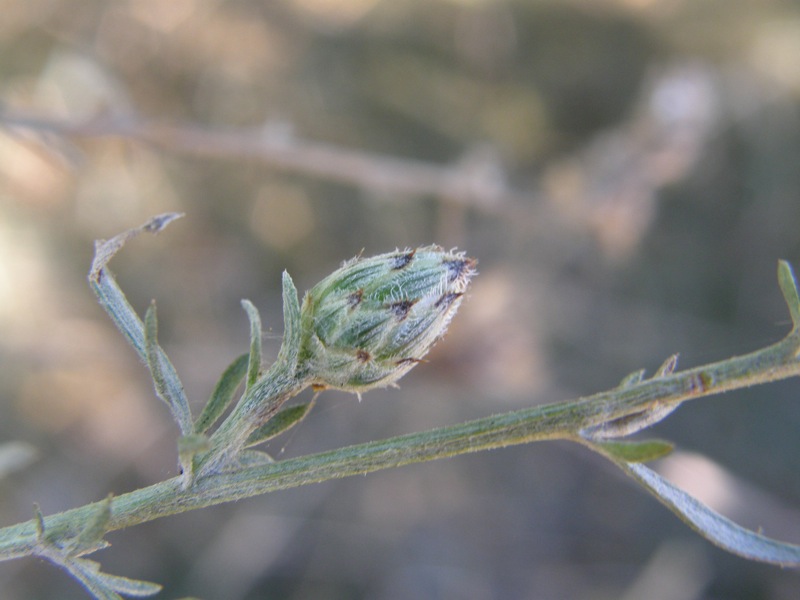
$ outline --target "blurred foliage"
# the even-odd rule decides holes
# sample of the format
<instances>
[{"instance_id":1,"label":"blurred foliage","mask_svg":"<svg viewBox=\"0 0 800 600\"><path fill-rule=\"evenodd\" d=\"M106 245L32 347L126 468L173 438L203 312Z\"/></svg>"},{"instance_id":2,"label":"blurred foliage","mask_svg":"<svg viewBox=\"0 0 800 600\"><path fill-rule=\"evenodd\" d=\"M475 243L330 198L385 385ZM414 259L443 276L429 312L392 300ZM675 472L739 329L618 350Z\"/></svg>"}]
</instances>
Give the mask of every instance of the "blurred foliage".
<instances>
[{"instance_id":1,"label":"blurred foliage","mask_svg":"<svg viewBox=\"0 0 800 600\"><path fill-rule=\"evenodd\" d=\"M39 462L0 481L0 513L3 524L31 518L33 501L50 513L170 477L176 470L175 432L137 360L93 301L85 281L94 239L112 235L162 211L185 211L189 216L160 238L134 242L113 264L122 286L142 313L152 297L159 299L160 336L197 407L227 364L248 347L248 327L238 299L251 298L276 334L265 339L265 355L275 357L280 331L280 271L288 268L302 292L350 256L435 242L479 257L481 274L445 342L398 389L369 393L360 405L352 395L325 393L304 424L268 448L279 457L324 449L605 389L639 366L652 369L678 350L684 367L750 350L780 337L788 326L773 274L778 257L800 264L800 10L793 1L686 0L463 0L95 1L31 0L0 5L0 440L33 443ZM109 572L165 583L164 597L242 598L635 598L645 588L649 598L795 598L798 574L731 558L698 539L660 506L569 445L545 443L299 489L149 524L111 537L116 546L96 556ZM670 478L694 491L738 521L798 542L799 471L797 381L686 406L656 432L716 461L666 463ZM359 171L333 182L297 169L289 173L261 159L204 155L123 137L20 127L13 119L26 115L75 124L111 120L263 133L288 144L305 139L371 157L367 170L392 160L419 161L477 183L488 202L362 186ZM2 595L5 599L85 597L78 585L34 560L0 564ZM669 588L642 587L661 573Z\"/></svg>"}]
</instances>

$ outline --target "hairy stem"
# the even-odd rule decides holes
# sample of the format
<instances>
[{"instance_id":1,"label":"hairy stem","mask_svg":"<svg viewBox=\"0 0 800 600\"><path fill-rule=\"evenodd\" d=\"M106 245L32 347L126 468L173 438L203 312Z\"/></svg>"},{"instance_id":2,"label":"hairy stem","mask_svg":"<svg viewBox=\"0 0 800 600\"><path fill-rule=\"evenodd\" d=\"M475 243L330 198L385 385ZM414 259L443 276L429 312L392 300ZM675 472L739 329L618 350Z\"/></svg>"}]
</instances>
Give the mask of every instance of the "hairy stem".
<instances>
[{"instance_id":1,"label":"hairy stem","mask_svg":"<svg viewBox=\"0 0 800 600\"><path fill-rule=\"evenodd\" d=\"M749 354L636 383L573 401L509 412L460 424L263 465L200 477L190 489L184 489L178 477L114 498L107 530L112 531L150 521L157 518L291 487L482 450L549 439L577 440L584 429L687 400L800 375L797 353L800 348L800 334L796 328L778 343ZM38 545L36 520L0 529L0 560L30 555ZM49 539L65 539L78 534L80 526L89 518L95 505L91 504L44 518L45 531Z\"/></svg>"}]
</instances>

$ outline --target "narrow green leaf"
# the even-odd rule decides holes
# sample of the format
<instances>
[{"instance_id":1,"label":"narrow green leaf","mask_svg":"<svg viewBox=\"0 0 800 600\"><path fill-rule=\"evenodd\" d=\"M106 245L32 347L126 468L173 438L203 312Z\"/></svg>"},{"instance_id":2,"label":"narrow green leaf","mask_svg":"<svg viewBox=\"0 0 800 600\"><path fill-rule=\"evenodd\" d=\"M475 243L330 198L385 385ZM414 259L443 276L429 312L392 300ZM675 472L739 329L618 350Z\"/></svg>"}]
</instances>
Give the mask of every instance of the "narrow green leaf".
<instances>
[{"instance_id":1,"label":"narrow green leaf","mask_svg":"<svg viewBox=\"0 0 800 600\"><path fill-rule=\"evenodd\" d=\"M600 452L609 456L613 459L631 463L642 463L651 461L665 456L672 452L674 446L670 443L662 440L656 440L632 441L622 441L618 440L600 441L592 442L591 447L595 447Z\"/></svg>"},{"instance_id":2,"label":"narrow green leaf","mask_svg":"<svg viewBox=\"0 0 800 600\"><path fill-rule=\"evenodd\" d=\"M99 576L99 564L94 561L86 559L73 559L62 562L62 566L74 577L98 600L122 600L122 597L107 585Z\"/></svg>"},{"instance_id":3,"label":"narrow green leaf","mask_svg":"<svg viewBox=\"0 0 800 600\"><path fill-rule=\"evenodd\" d=\"M296 366L299 352L301 332L300 321L300 307L297 290L288 272L284 271L282 277L282 291L284 326L284 333L280 350L278 356L278 360L286 365L288 369L293 371Z\"/></svg>"},{"instance_id":4,"label":"narrow green leaf","mask_svg":"<svg viewBox=\"0 0 800 600\"><path fill-rule=\"evenodd\" d=\"M34 517L36 526L37 540L39 541L43 541L45 533L45 527L44 518L40 508L38 504L34 503Z\"/></svg>"},{"instance_id":5,"label":"narrow green leaf","mask_svg":"<svg viewBox=\"0 0 800 600\"><path fill-rule=\"evenodd\" d=\"M798 290L798 285L791 266L786 260L780 260L778 266L778 277L779 285L790 313L793 324L793 329L796 330L800 329L800 293Z\"/></svg>"},{"instance_id":6,"label":"narrow green leaf","mask_svg":"<svg viewBox=\"0 0 800 600\"><path fill-rule=\"evenodd\" d=\"M87 559L68 559L61 561L53 557L49 557L66 569L98 600L122 600L121 594L131 597L144 597L151 596L159 592L163 587L158 584L112 575L101 572L99 562Z\"/></svg>"},{"instance_id":7,"label":"narrow green leaf","mask_svg":"<svg viewBox=\"0 0 800 600\"><path fill-rule=\"evenodd\" d=\"M658 378L664 377L672 374L675 370L678 364L679 354L675 353L667 358L657 370L653 377Z\"/></svg>"},{"instance_id":8,"label":"narrow green leaf","mask_svg":"<svg viewBox=\"0 0 800 600\"><path fill-rule=\"evenodd\" d=\"M164 587L156 583L119 576L98 572L97 579L102 582L111 589L125 596L138 597L145 597L155 595Z\"/></svg>"},{"instance_id":9,"label":"narrow green leaf","mask_svg":"<svg viewBox=\"0 0 800 600\"><path fill-rule=\"evenodd\" d=\"M231 363L222 374L213 391L208 402L195 423L194 429L196 433L205 433L217 420L231 403L237 389L245 377L248 370L249 354L242 354Z\"/></svg>"},{"instance_id":10,"label":"narrow green leaf","mask_svg":"<svg viewBox=\"0 0 800 600\"><path fill-rule=\"evenodd\" d=\"M631 386L641 382L644 378L645 373L645 369L640 369L629 374L621 380L618 386L619 389L623 389Z\"/></svg>"},{"instance_id":11,"label":"narrow green leaf","mask_svg":"<svg viewBox=\"0 0 800 600\"><path fill-rule=\"evenodd\" d=\"M105 499L97 503L93 507L92 512L89 518L77 537L70 545L71 550L75 553L83 552L87 550L96 548L100 545L105 545L103 538L108 530L108 524L111 517L111 510L112 496L110 493Z\"/></svg>"},{"instance_id":12,"label":"narrow green leaf","mask_svg":"<svg viewBox=\"0 0 800 600\"><path fill-rule=\"evenodd\" d=\"M262 329L260 315L258 310L253 303L246 299L241 301L242 306L247 313L250 323L250 345L249 360L247 374L247 388L251 387L259 378L261 367L262 343Z\"/></svg>"},{"instance_id":13,"label":"narrow green leaf","mask_svg":"<svg viewBox=\"0 0 800 600\"><path fill-rule=\"evenodd\" d=\"M257 450L244 450L238 458L240 467L251 467L264 465L274 463L275 461L268 453Z\"/></svg>"},{"instance_id":14,"label":"narrow green leaf","mask_svg":"<svg viewBox=\"0 0 800 600\"><path fill-rule=\"evenodd\" d=\"M185 431L186 421L191 422L191 414L182 384L177 377L177 372L158 343L158 328L156 304L152 301L145 314L144 329L144 343L145 359L155 385L156 394L169 407L174 418L185 435L191 431Z\"/></svg>"},{"instance_id":15,"label":"narrow green leaf","mask_svg":"<svg viewBox=\"0 0 800 600\"><path fill-rule=\"evenodd\" d=\"M113 275L107 268L107 264L126 242L143 232L157 233L173 220L183 215L176 213L168 213L154 217L140 227L127 230L108 240L96 240L95 245L95 256L88 277L89 283L99 303L135 350L142 360L149 365L146 348L144 325L119 287ZM157 353L163 381L169 391L169 398L174 400L174 404L169 404L175 419L184 435L192 432L192 422L190 409L177 373L160 347Z\"/></svg>"},{"instance_id":16,"label":"narrow green leaf","mask_svg":"<svg viewBox=\"0 0 800 600\"><path fill-rule=\"evenodd\" d=\"M246 446L251 446L259 444L277 436L291 428L303 419L309 412L314 402L309 403L300 404L281 409L277 414L264 424L253 432L248 439Z\"/></svg>"},{"instance_id":17,"label":"narrow green leaf","mask_svg":"<svg viewBox=\"0 0 800 600\"><path fill-rule=\"evenodd\" d=\"M703 537L722 548L745 558L762 562L794 567L800 566L800 546L775 540L744 528L717 513L690 495L673 485L654 471L642 465L615 461L618 466L636 480Z\"/></svg>"},{"instance_id":18,"label":"narrow green leaf","mask_svg":"<svg viewBox=\"0 0 800 600\"><path fill-rule=\"evenodd\" d=\"M585 439L596 442L600 440L626 437L651 426L660 421L676 410L680 403L657 403L644 410L582 430L581 434Z\"/></svg>"}]
</instances>

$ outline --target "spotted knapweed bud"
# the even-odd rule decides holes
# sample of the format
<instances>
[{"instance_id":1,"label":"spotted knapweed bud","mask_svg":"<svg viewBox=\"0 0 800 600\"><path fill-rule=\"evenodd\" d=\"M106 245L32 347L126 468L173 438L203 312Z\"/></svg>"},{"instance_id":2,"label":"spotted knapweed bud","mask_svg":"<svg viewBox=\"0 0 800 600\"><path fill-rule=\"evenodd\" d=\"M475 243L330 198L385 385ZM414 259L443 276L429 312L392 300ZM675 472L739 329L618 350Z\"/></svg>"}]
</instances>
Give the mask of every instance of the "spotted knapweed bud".
<instances>
[{"instance_id":1,"label":"spotted knapweed bud","mask_svg":"<svg viewBox=\"0 0 800 600\"><path fill-rule=\"evenodd\" d=\"M343 264L340 268L311 289L304 298L301 312L302 344L301 355L308 370L311 383L318 388L331 387L359 393L374 387L380 387L392 384L422 359L436 341L442 337L475 272L476 261L461 253L447 252L437 246L427 246L413 250L397 251L368 258L356 258Z\"/></svg>"}]
</instances>

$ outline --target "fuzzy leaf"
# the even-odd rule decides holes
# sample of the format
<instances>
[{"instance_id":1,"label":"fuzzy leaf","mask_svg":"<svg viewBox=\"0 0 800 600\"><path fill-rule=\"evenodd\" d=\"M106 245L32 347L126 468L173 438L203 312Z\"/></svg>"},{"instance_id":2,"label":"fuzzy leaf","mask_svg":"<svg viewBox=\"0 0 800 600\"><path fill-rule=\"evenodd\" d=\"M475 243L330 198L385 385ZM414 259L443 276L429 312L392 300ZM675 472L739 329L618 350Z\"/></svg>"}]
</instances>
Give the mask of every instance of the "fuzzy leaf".
<instances>
[{"instance_id":1,"label":"fuzzy leaf","mask_svg":"<svg viewBox=\"0 0 800 600\"><path fill-rule=\"evenodd\" d=\"M244 379L248 370L249 354L242 354L233 361L222 374L215 387L208 402L195 423L195 432L200 433L205 433L217 420L230 404L238 387Z\"/></svg>"},{"instance_id":2,"label":"fuzzy leaf","mask_svg":"<svg viewBox=\"0 0 800 600\"><path fill-rule=\"evenodd\" d=\"M247 374L247 388L251 387L258 379L261 371L262 339L262 329L260 315L258 310L253 303L248 300L242 300L241 303L248 316L250 323L250 343L249 360Z\"/></svg>"},{"instance_id":3,"label":"fuzzy leaf","mask_svg":"<svg viewBox=\"0 0 800 600\"><path fill-rule=\"evenodd\" d=\"M791 266L787 261L781 260L778 266L778 277L779 285L789 310L793 324L793 329L796 330L800 329L800 293L798 290L798 285Z\"/></svg>"},{"instance_id":4,"label":"fuzzy leaf","mask_svg":"<svg viewBox=\"0 0 800 600\"><path fill-rule=\"evenodd\" d=\"M115 576L100 572L98 563L87 559L72 559L62 564L71 574L83 584L92 595L99 600L121 600L120 594L133 597L145 597L154 595L161 590L162 586L154 583Z\"/></svg>"},{"instance_id":5,"label":"fuzzy leaf","mask_svg":"<svg viewBox=\"0 0 800 600\"><path fill-rule=\"evenodd\" d=\"M73 554L78 554L90 549L94 549L107 544L102 540L108 529L108 525L111 515L111 508L112 496L110 493L105 499L94 505L91 515L75 540L70 543L70 548Z\"/></svg>"},{"instance_id":6,"label":"fuzzy leaf","mask_svg":"<svg viewBox=\"0 0 800 600\"><path fill-rule=\"evenodd\" d=\"M45 527L44 518L40 508L38 504L34 503L34 517L36 526L37 540L41 542L44 538L45 532Z\"/></svg>"},{"instance_id":7,"label":"fuzzy leaf","mask_svg":"<svg viewBox=\"0 0 800 600\"><path fill-rule=\"evenodd\" d=\"M642 463L647 462L661 458L671 453L674 447L671 443L661 440L656 440L632 441L622 441L618 440L600 441L593 442L591 446L596 446L599 452L609 455L613 459L631 463Z\"/></svg>"},{"instance_id":8,"label":"fuzzy leaf","mask_svg":"<svg viewBox=\"0 0 800 600\"><path fill-rule=\"evenodd\" d=\"M191 420L189 406L182 384L178 379L174 367L158 343L158 333L157 314L155 302L152 302L146 312L144 326L145 350L145 358L155 384L156 393L169 407L175 419L182 429L186 419Z\"/></svg>"},{"instance_id":9,"label":"fuzzy leaf","mask_svg":"<svg viewBox=\"0 0 800 600\"><path fill-rule=\"evenodd\" d=\"M138 597L145 597L153 595L159 592L163 587L156 583L98 572L97 574L98 580L103 581L108 587L125 596Z\"/></svg>"},{"instance_id":10,"label":"fuzzy leaf","mask_svg":"<svg viewBox=\"0 0 800 600\"><path fill-rule=\"evenodd\" d=\"M300 344L300 335L301 329L300 324L301 314L297 291L288 272L284 271L282 277L282 291L284 326L283 339L277 360L286 365L290 370L294 370L297 362Z\"/></svg>"},{"instance_id":11,"label":"fuzzy leaf","mask_svg":"<svg viewBox=\"0 0 800 600\"><path fill-rule=\"evenodd\" d=\"M108 240L96 240L95 245L95 255L88 277L90 285L100 304L144 362L156 364L161 376L162 383L166 385L168 392L162 399L169 398L173 403L167 402L184 436L192 432L192 422L190 409L177 373L160 347L155 352L158 360L148 360L145 337L145 326L127 300L110 271L106 268L107 264L126 242L143 232L157 233L172 221L182 215L174 212L154 217L140 227L127 230Z\"/></svg>"},{"instance_id":12,"label":"fuzzy leaf","mask_svg":"<svg viewBox=\"0 0 800 600\"><path fill-rule=\"evenodd\" d=\"M306 417L312 407L313 403L308 403L295 405L282 409L273 417L263 425L253 432L248 439L246 446L253 446L261 443L273 438L289 429Z\"/></svg>"},{"instance_id":13,"label":"fuzzy leaf","mask_svg":"<svg viewBox=\"0 0 800 600\"><path fill-rule=\"evenodd\" d=\"M675 353L667 358L661 366L657 370L653 377L654 378L659 378L667 376L672 374L675 370L678 364L679 354Z\"/></svg>"},{"instance_id":14,"label":"fuzzy leaf","mask_svg":"<svg viewBox=\"0 0 800 600\"><path fill-rule=\"evenodd\" d=\"M744 528L727 519L682 490L676 487L652 470L641 464L634 464L621 461L613 461L623 470L636 480L703 537L722 548L737 555L753 560L785 566L800 567L800 546L775 540Z\"/></svg>"},{"instance_id":15,"label":"fuzzy leaf","mask_svg":"<svg viewBox=\"0 0 800 600\"><path fill-rule=\"evenodd\" d=\"M640 369L629 374L621 380L617 387L620 389L630 387L643 381L645 373L645 369Z\"/></svg>"},{"instance_id":16,"label":"fuzzy leaf","mask_svg":"<svg viewBox=\"0 0 800 600\"><path fill-rule=\"evenodd\" d=\"M681 403L656 404L650 408L628 415L587 428L581 431L582 437L595 442L603 439L620 438L628 436L649 427L665 418L675 410Z\"/></svg>"},{"instance_id":17,"label":"fuzzy leaf","mask_svg":"<svg viewBox=\"0 0 800 600\"><path fill-rule=\"evenodd\" d=\"M242 467L246 467L259 466L274 463L275 461L272 456L265 452L257 450L244 450L239 457L239 465Z\"/></svg>"},{"instance_id":18,"label":"fuzzy leaf","mask_svg":"<svg viewBox=\"0 0 800 600\"><path fill-rule=\"evenodd\" d=\"M99 564L94 561L86 559L73 559L62 563L62 566L74 577L98 600L122 600L122 597L118 594L99 578Z\"/></svg>"}]
</instances>

